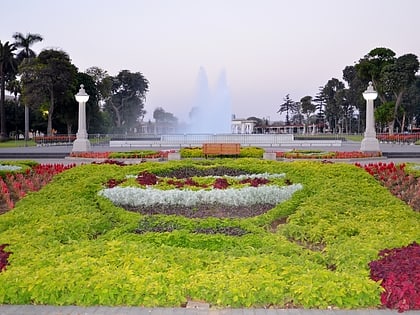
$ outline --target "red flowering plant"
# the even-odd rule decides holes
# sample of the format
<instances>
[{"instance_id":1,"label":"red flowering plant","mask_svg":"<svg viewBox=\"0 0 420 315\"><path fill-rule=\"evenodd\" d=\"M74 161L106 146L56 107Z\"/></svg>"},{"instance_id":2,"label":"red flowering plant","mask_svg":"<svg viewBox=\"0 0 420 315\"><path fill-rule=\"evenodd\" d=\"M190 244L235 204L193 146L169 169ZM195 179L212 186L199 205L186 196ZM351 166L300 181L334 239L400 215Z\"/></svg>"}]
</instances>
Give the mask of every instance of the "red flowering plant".
<instances>
[{"instance_id":1,"label":"red flowering plant","mask_svg":"<svg viewBox=\"0 0 420 315\"><path fill-rule=\"evenodd\" d=\"M71 152L70 155L70 157L82 158L99 159L108 159L111 152Z\"/></svg>"},{"instance_id":2,"label":"red flowering plant","mask_svg":"<svg viewBox=\"0 0 420 315\"><path fill-rule=\"evenodd\" d=\"M29 191L37 191L45 185L50 182L55 175L75 166L75 164L66 165L62 164L38 164L27 170L23 173L15 173L11 172L0 178L0 187L1 191L0 200L0 213L4 212L13 208L16 201L17 201L24 197Z\"/></svg>"},{"instance_id":3,"label":"red flowering plant","mask_svg":"<svg viewBox=\"0 0 420 315\"><path fill-rule=\"evenodd\" d=\"M37 191L47 184L55 175L75 166L75 164L66 165L60 164L38 164L27 170L23 173L9 173L5 176L0 178L0 214L12 209L17 201L26 196L27 193L33 191ZM8 263L8 258L11 253L5 250L5 249L8 244L0 244L0 272L4 271Z\"/></svg>"},{"instance_id":4,"label":"red flowering plant","mask_svg":"<svg viewBox=\"0 0 420 315\"><path fill-rule=\"evenodd\" d=\"M405 170L406 165L404 164L395 165L394 163L384 163L380 162L378 163L370 163L363 166L359 163L355 165L363 168L371 175L375 177L381 184L389 189L392 194L404 201L416 211L420 211L420 180L411 174L407 174Z\"/></svg>"},{"instance_id":5,"label":"red flowering plant","mask_svg":"<svg viewBox=\"0 0 420 315\"><path fill-rule=\"evenodd\" d=\"M167 158L169 153L174 153L176 150L163 150L159 151L149 150L134 150L136 151L120 152L72 152L69 156L76 158L102 159L148 159Z\"/></svg>"}]
</instances>

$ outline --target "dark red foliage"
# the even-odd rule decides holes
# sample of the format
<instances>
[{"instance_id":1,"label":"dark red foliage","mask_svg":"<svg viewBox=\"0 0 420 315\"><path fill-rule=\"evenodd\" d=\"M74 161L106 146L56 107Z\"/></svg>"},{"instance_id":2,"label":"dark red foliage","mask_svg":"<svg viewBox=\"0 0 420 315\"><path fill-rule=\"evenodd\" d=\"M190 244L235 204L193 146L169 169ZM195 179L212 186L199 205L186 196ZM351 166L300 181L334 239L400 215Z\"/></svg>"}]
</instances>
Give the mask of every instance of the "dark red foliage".
<instances>
[{"instance_id":1,"label":"dark red foliage","mask_svg":"<svg viewBox=\"0 0 420 315\"><path fill-rule=\"evenodd\" d=\"M216 178L213 184L213 188L218 189L226 189L229 185L229 184L226 178Z\"/></svg>"},{"instance_id":2,"label":"dark red foliage","mask_svg":"<svg viewBox=\"0 0 420 315\"><path fill-rule=\"evenodd\" d=\"M166 180L169 185L172 185L179 189L181 189L186 186L196 187L207 188L208 186L204 184L200 184L192 179L193 178L187 177L189 178L175 180L173 179Z\"/></svg>"},{"instance_id":3,"label":"dark red foliage","mask_svg":"<svg viewBox=\"0 0 420 315\"><path fill-rule=\"evenodd\" d=\"M396 309L400 312L408 310L420 310L420 245L414 242L406 247L391 249L385 249L379 252L380 259L369 263L371 279L375 281L382 281L381 285L385 289L381 296L381 303L389 308Z\"/></svg>"},{"instance_id":4,"label":"dark red foliage","mask_svg":"<svg viewBox=\"0 0 420 315\"><path fill-rule=\"evenodd\" d=\"M241 181L239 182L242 184L248 184L253 187L257 187L261 185L264 185L270 182L268 179L264 178L248 178Z\"/></svg>"},{"instance_id":5,"label":"dark red foliage","mask_svg":"<svg viewBox=\"0 0 420 315\"><path fill-rule=\"evenodd\" d=\"M0 244L0 272L5 271L8 264L8 258L11 253L12 252L9 252L5 251L5 247L9 245L7 244Z\"/></svg>"},{"instance_id":6,"label":"dark red foliage","mask_svg":"<svg viewBox=\"0 0 420 315\"><path fill-rule=\"evenodd\" d=\"M187 186L200 187L200 185L195 181L191 178L189 177L188 179L187 177L184 181L184 185Z\"/></svg>"},{"instance_id":7,"label":"dark red foliage","mask_svg":"<svg viewBox=\"0 0 420 315\"><path fill-rule=\"evenodd\" d=\"M97 165L104 164L108 164L122 166L126 166L126 164L124 162L116 160L108 159L107 159L103 161L98 162L100 161L93 161L92 164L99 164Z\"/></svg>"},{"instance_id":8,"label":"dark red foliage","mask_svg":"<svg viewBox=\"0 0 420 315\"><path fill-rule=\"evenodd\" d=\"M154 174L147 171L143 171L138 174L136 179L139 184L142 185L153 185L157 184L157 176Z\"/></svg>"},{"instance_id":9,"label":"dark red foliage","mask_svg":"<svg viewBox=\"0 0 420 315\"><path fill-rule=\"evenodd\" d=\"M169 185L172 185L179 189L183 188L184 186L184 180L175 180L171 179L167 180L167 182Z\"/></svg>"},{"instance_id":10,"label":"dark red foliage","mask_svg":"<svg viewBox=\"0 0 420 315\"><path fill-rule=\"evenodd\" d=\"M285 179L284 182L284 184L288 186L291 185L292 185L292 181L289 179Z\"/></svg>"},{"instance_id":11,"label":"dark red foliage","mask_svg":"<svg viewBox=\"0 0 420 315\"><path fill-rule=\"evenodd\" d=\"M107 180L106 187L108 188L112 188L117 186L125 181L126 180L122 180L112 179L114 178Z\"/></svg>"}]
</instances>

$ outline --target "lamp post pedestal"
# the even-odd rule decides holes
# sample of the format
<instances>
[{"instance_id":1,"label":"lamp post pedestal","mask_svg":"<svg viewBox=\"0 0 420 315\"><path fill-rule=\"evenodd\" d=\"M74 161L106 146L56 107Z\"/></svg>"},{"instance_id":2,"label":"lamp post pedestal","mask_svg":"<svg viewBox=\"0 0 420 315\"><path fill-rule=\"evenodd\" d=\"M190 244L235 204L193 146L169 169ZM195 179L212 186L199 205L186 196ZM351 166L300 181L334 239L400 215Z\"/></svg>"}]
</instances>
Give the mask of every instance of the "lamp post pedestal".
<instances>
[{"instance_id":1,"label":"lamp post pedestal","mask_svg":"<svg viewBox=\"0 0 420 315\"><path fill-rule=\"evenodd\" d=\"M361 143L361 147L360 151L365 152L380 152L379 142L376 137L375 125L374 116L374 107L373 102L377 96L377 92L373 88L372 82L369 83L367 90L362 94L366 101L366 128L363 139Z\"/></svg>"},{"instance_id":2,"label":"lamp post pedestal","mask_svg":"<svg viewBox=\"0 0 420 315\"><path fill-rule=\"evenodd\" d=\"M361 143L361 147L360 151L365 152L380 152L379 141L375 138L377 137L367 137L365 136L362 141Z\"/></svg>"},{"instance_id":3,"label":"lamp post pedestal","mask_svg":"<svg viewBox=\"0 0 420 315\"><path fill-rule=\"evenodd\" d=\"M75 95L76 100L79 102L78 125L78 131L76 135L76 139L73 143L73 147L72 152L86 152L91 151L91 146L86 129L86 103L89 99L89 95L85 92L83 84L82 84L78 94Z\"/></svg>"}]
</instances>

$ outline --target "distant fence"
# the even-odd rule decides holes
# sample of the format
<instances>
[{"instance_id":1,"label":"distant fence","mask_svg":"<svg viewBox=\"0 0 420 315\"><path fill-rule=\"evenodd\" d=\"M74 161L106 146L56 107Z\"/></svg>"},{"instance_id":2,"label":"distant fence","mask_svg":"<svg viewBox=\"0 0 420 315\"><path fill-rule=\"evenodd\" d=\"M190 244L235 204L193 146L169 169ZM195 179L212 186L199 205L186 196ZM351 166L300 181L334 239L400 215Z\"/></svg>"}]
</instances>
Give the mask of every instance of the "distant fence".
<instances>
[{"instance_id":1,"label":"distant fence","mask_svg":"<svg viewBox=\"0 0 420 315\"><path fill-rule=\"evenodd\" d=\"M33 139L37 145L52 145L65 144L63 145L71 144L76 139L76 135L55 135L53 136L37 136L33 138Z\"/></svg>"},{"instance_id":2,"label":"distant fence","mask_svg":"<svg viewBox=\"0 0 420 315\"><path fill-rule=\"evenodd\" d=\"M61 145L65 146L66 145L73 145L74 140L76 140L76 134L72 134L68 135L58 134L60 135L48 136L35 136L33 139L36 144L40 146ZM108 145L109 141L112 138L108 135L100 134L89 134L88 137L92 145Z\"/></svg>"}]
</instances>

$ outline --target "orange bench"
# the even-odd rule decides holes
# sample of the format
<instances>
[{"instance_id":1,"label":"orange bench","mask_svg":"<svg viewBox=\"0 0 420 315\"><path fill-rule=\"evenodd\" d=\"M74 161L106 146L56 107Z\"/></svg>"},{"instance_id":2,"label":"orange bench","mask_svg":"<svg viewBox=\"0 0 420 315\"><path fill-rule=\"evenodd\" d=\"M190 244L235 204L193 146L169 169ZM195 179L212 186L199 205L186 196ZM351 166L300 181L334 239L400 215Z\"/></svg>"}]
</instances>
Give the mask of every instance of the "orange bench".
<instances>
[{"instance_id":1,"label":"orange bench","mask_svg":"<svg viewBox=\"0 0 420 315\"><path fill-rule=\"evenodd\" d=\"M204 143L202 148L204 156L213 155L215 156L220 155L239 155L240 153L240 144L238 143Z\"/></svg>"}]
</instances>

